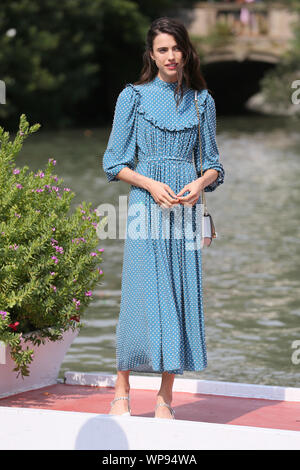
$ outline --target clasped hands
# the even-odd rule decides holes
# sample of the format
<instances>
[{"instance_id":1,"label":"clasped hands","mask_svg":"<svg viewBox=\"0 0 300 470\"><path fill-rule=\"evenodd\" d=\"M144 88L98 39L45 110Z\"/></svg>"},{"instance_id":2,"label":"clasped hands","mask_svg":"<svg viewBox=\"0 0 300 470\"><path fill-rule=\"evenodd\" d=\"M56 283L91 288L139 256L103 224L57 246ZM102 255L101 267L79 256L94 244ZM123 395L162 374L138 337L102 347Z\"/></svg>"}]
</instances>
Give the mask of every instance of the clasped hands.
<instances>
[{"instance_id":1,"label":"clasped hands","mask_svg":"<svg viewBox=\"0 0 300 470\"><path fill-rule=\"evenodd\" d=\"M157 204L161 207L166 208L170 208L179 204L186 206L191 207L197 202L200 196L201 192L204 188L204 183L202 177L189 183L182 188L180 192L176 195L169 185L165 183L153 180L149 188L149 191ZM189 194L185 196L181 196L187 191L189 191Z\"/></svg>"}]
</instances>

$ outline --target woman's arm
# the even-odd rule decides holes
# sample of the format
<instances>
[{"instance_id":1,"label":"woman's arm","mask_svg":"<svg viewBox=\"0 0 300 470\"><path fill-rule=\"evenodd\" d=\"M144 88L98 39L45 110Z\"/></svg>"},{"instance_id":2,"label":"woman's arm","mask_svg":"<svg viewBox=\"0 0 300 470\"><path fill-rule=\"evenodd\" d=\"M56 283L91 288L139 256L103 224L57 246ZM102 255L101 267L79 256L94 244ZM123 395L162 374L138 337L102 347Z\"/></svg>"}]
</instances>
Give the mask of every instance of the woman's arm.
<instances>
[{"instance_id":1,"label":"woman's arm","mask_svg":"<svg viewBox=\"0 0 300 470\"><path fill-rule=\"evenodd\" d=\"M216 139L216 111L214 99L209 93L206 99L205 109L202 115L202 118L200 122L201 134L201 153L200 155L199 135L197 135L195 150L195 163L198 179L204 183L205 191L208 192L214 191L218 186L224 182L225 171L219 157L219 152ZM203 175L201 178L201 158L202 160L202 167ZM212 170L216 170L213 173Z\"/></svg>"},{"instance_id":2,"label":"woman's arm","mask_svg":"<svg viewBox=\"0 0 300 470\"><path fill-rule=\"evenodd\" d=\"M149 188L151 184L154 180L153 179L140 174L137 172L127 167L125 168L124 168L118 173L117 178L128 183L128 184L136 186L145 189L149 191Z\"/></svg>"},{"instance_id":3,"label":"woman's arm","mask_svg":"<svg viewBox=\"0 0 300 470\"><path fill-rule=\"evenodd\" d=\"M103 168L109 182L119 182L117 176L123 168L134 170L137 148L137 118L138 96L137 92L130 86L126 86L120 93L116 102L113 123L107 146L103 156Z\"/></svg>"},{"instance_id":4,"label":"woman's arm","mask_svg":"<svg viewBox=\"0 0 300 470\"><path fill-rule=\"evenodd\" d=\"M215 181L216 181L219 176L219 171L218 171L215 169L207 169L201 178L201 175L196 181L200 182L202 183L202 187L201 190L210 185Z\"/></svg>"}]
</instances>

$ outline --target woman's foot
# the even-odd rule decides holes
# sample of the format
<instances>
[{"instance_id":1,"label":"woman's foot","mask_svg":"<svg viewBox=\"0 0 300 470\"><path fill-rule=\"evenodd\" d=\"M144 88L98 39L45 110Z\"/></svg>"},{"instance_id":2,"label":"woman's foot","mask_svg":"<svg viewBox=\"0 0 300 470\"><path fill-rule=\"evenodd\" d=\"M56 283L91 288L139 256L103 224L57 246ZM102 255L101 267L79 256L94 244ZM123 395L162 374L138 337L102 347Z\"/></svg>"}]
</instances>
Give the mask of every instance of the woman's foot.
<instances>
[{"instance_id":1,"label":"woman's foot","mask_svg":"<svg viewBox=\"0 0 300 470\"><path fill-rule=\"evenodd\" d=\"M130 412L130 410L129 395L116 395L114 399L111 403L111 408L109 414L112 415L121 415L127 412L131 413ZM125 397L121 399L117 399L121 397ZM124 398L127 397L128 399Z\"/></svg>"},{"instance_id":2,"label":"woman's foot","mask_svg":"<svg viewBox=\"0 0 300 470\"><path fill-rule=\"evenodd\" d=\"M158 396L157 403L155 409L155 417L157 418L174 419L174 416L171 410L172 409L171 405L172 397L163 398L162 396Z\"/></svg>"},{"instance_id":3,"label":"woman's foot","mask_svg":"<svg viewBox=\"0 0 300 470\"><path fill-rule=\"evenodd\" d=\"M122 399L114 401L116 399L122 397L128 397L129 399L130 389L130 385L128 384L121 383L117 381L115 385L115 394L113 402L112 400L111 408L109 414L120 415L126 412L130 412L130 403L128 399Z\"/></svg>"}]
</instances>

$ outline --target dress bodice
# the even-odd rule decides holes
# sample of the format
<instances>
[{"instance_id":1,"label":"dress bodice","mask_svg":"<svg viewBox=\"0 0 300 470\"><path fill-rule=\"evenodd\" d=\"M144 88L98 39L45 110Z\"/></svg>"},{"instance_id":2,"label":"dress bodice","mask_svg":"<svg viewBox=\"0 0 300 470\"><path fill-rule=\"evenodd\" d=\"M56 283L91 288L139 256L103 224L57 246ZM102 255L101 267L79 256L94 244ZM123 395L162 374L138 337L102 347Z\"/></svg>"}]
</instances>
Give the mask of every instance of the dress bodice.
<instances>
[{"instance_id":1,"label":"dress bodice","mask_svg":"<svg viewBox=\"0 0 300 470\"><path fill-rule=\"evenodd\" d=\"M184 87L184 95L177 108L175 93L177 82L166 82L157 76L150 82L138 85L130 83L125 86L118 96L114 116L113 126L103 160L103 167L109 181L120 181L116 177L119 171L126 166L143 174L147 174L146 164L166 165L174 161L183 164L194 165L196 172L195 177L201 177L201 165L198 126L199 122L194 97L194 90ZM202 168L203 172L210 168L216 169L219 173L217 180L206 187L204 191L212 191L223 182L225 172L222 165L219 161L219 154L216 141L216 116L214 99L206 88L198 92L198 106L200 118L202 161Z\"/></svg>"}]
</instances>

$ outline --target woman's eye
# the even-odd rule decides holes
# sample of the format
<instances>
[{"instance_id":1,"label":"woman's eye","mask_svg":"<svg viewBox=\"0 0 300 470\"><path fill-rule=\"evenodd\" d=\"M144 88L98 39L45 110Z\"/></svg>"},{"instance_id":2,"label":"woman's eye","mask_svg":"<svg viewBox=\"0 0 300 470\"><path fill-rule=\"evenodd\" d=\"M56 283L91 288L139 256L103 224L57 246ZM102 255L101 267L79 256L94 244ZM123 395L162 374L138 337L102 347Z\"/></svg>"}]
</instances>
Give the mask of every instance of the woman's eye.
<instances>
[{"instance_id":1,"label":"woman's eye","mask_svg":"<svg viewBox=\"0 0 300 470\"><path fill-rule=\"evenodd\" d=\"M165 48L163 49L159 49L159 52L162 53L166 52L168 50ZM179 51L180 49L180 48L176 46L172 49Z\"/></svg>"}]
</instances>

